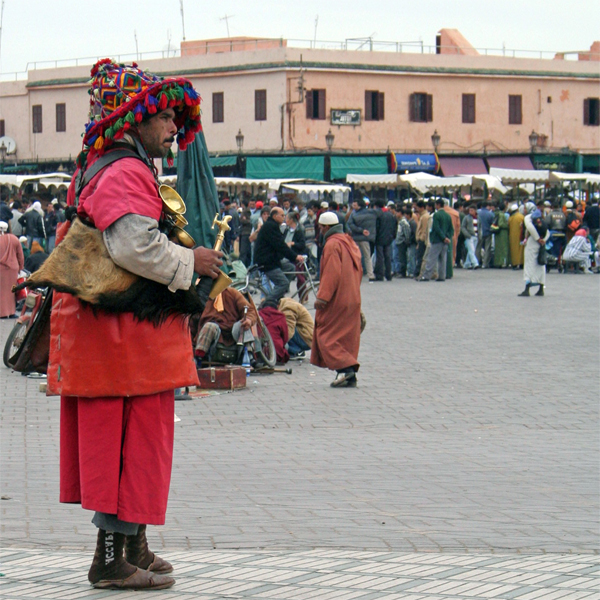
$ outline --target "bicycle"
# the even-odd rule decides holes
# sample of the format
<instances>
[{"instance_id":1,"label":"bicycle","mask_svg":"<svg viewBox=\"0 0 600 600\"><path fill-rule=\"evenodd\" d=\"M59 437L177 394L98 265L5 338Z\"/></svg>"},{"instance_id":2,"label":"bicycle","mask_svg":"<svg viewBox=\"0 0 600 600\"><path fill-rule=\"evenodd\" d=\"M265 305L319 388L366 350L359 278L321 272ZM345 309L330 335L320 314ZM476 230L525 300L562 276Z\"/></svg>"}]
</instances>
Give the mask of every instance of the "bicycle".
<instances>
[{"instance_id":1,"label":"bicycle","mask_svg":"<svg viewBox=\"0 0 600 600\"><path fill-rule=\"evenodd\" d=\"M263 271L256 264L248 269L244 278L235 279L232 286L239 291L250 294L256 305L260 304L272 289L272 285ZM311 291L316 299L319 287L319 282L316 278L316 268L311 265L300 264L299 270L289 271L285 272L286 276L295 276L300 275L305 277L305 281L303 285L299 286L290 297L295 298L303 304L307 304Z\"/></svg>"}]
</instances>

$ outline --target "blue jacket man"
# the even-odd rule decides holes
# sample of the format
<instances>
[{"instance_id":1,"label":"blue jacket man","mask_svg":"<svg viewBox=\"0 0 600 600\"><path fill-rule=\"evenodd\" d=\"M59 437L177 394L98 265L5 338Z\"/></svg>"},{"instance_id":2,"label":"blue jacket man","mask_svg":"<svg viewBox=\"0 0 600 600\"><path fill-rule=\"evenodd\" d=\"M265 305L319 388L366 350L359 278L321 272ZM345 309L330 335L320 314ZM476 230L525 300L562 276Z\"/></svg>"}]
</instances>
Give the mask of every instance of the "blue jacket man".
<instances>
[{"instance_id":1,"label":"blue jacket man","mask_svg":"<svg viewBox=\"0 0 600 600\"><path fill-rule=\"evenodd\" d=\"M356 192L352 206L353 210L347 222L348 229L351 236L361 251L362 258L369 281L375 281L375 279L371 257L372 253L371 244L375 243L377 231L377 215L375 211L367 209L363 196L360 192Z\"/></svg>"}]
</instances>

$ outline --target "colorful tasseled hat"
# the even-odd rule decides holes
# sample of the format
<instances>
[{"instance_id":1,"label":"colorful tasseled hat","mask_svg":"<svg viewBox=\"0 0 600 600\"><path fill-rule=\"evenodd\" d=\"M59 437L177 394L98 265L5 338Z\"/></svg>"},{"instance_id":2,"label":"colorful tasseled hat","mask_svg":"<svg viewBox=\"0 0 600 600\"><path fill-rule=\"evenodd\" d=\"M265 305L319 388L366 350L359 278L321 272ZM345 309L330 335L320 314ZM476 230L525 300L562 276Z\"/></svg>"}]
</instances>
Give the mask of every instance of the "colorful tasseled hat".
<instances>
[{"instance_id":1,"label":"colorful tasseled hat","mask_svg":"<svg viewBox=\"0 0 600 600\"><path fill-rule=\"evenodd\" d=\"M130 65L116 64L110 59L102 59L95 64L91 71L90 106L89 120L84 136L84 154L93 147L101 154L117 140L121 139L131 126L142 121L145 115L152 115L168 108L174 109L176 116L174 121L179 130L177 141L180 149L184 150L194 139L195 133L201 129L200 110L200 97L193 87L190 81L184 78L162 78L141 70L135 62ZM168 161L172 163L172 155L169 151Z\"/></svg>"}]
</instances>

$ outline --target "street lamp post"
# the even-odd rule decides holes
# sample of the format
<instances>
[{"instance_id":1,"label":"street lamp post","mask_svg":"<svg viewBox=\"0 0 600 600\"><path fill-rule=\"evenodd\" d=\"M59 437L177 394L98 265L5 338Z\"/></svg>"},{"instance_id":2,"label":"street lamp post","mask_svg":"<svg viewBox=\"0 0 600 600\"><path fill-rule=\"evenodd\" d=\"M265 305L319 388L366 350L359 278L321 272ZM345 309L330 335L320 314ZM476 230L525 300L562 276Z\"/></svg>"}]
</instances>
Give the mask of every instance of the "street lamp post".
<instances>
[{"instance_id":1,"label":"street lamp post","mask_svg":"<svg viewBox=\"0 0 600 600\"><path fill-rule=\"evenodd\" d=\"M241 127L235 137L236 143L238 149L237 166L238 175L241 177L245 177L245 160L242 156L242 153L244 141L244 135L242 134Z\"/></svg>"},{"instance_id":2,"label":"street lamp post","mask_svg":"<svg viewBox=\"0 0 600 600\"><path fill-rule=\"evenodd\" d=\"M434 151L437 155L438 146L439 148L441 138L437 131L438 130L435 130L431 137L432 144L434 148Z\"/></svg>"},{"instance_id":3,"label":"street lamp post","mask_svg":"<svg viewBox=\"0 0 600 600\"><path fill-rule=\"evenodd\" d=\"M244 135L242 134L241 129L239 129L237 134L235 137L238 150L238 153L241 153L243 148L244 139Z\"/></svg>"},{"instance_id":4,"label":"street lamp post","mask_svg":"<svg viewBox=\"0 0 600 600\"><path fill-rule=\"evenodd\" d=\"M325 139L328 151L331 152L334 142L335 137L330 128L327 134L326 133Z\"/></svg>"},{"instance_id":5,"label":"street lamp post","mask_svg":"<svg viewBox=\"0 0 600 600\"><path fill-rule=\"evenodd\" d=\"M325 157L325 162L324 166L325 170L324 176L327 181L331 181L331 153L335 138L334 134L332 132L330 128L328 132L325 137L327 149L327 154Z\"/></svg>"},{"instance_id":6,"label":"street lamp post","mask_svg":"<svg viewBox=\"0 0 600 600\"><path fill-rule=\"evenodd\" d=\"M3 173L4 171L4 166L8 150L8 149L3 140L1 144L0 145L0 158L2 170Z\"/></svg>"},{"instance_id":7,"label":"street lamp post","mask_svg":"<svg viewBox=\"0 0 600 600\"><path fill-rule=\"evenodd\" d=\"M534 153L536 149L538 142L539 135L533 130L532 131L528 138L532 153Z\"/></svg>"}]
</instances>

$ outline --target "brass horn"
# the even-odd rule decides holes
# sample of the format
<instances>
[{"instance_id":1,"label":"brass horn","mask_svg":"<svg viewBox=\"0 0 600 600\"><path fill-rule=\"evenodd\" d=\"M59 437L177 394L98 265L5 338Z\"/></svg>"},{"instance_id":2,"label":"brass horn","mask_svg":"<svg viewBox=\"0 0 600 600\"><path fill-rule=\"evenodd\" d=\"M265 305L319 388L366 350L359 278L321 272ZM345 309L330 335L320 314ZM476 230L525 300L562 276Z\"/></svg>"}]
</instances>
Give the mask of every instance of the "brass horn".
<instances>
[{"instance_id":1,"label":"brass horn","mask_svg":"<svg viewBox=\"0 0 600 600\"><path fill-rule=\"evenodd\" d=\"M185 203L176 190L165 184L159 185L159 194L163 203L163 207L164 221L167 225L168 230L167 234L170 239L187 248L192 248L196 245L195 241L191 235L183 229L189 223L183 216L186 211Z\"/></svg>"}]
</instances>

